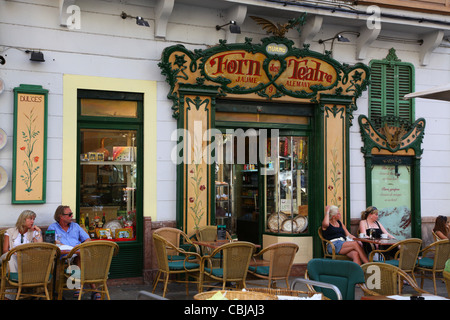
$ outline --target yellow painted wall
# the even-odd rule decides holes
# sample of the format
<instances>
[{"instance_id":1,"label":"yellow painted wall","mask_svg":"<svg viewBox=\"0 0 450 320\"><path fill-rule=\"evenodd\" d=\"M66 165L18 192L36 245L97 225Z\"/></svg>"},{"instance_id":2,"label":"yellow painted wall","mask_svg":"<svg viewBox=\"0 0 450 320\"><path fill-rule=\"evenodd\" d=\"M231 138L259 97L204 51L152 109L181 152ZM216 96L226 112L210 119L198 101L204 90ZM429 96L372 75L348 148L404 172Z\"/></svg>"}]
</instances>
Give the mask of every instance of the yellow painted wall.
<instances>
[{"instance_id":1,"label":"yellow painted wall","mask_svg":"<svg viewBox=\"0 0 450 320\"><path fill-rule=\"evenodd\" d=\"M144 136L143 207L144 216L153 218L151 219L156 221L156 185L157 187L156 172L156 137L157 133L156 122L157 111L156 86L156 81L122 79L74 75L65 74L63 80L63 161L62 184L62 204L76 208L76 180L77 160L79 156L77 152L77 89L105 90L111 91L135 92L144 94Z\"/></svg>"},{"instance_id":2,"label":"yellow painted wall","mask_svg":"<svg viewBox=\"0 0 450 320\"><path fill-rule=\"evenodd\" d=\"M294 264L302 263L306 263L313 258L313 237L291 237L275 236L264 234L263 237L263 249L270 245L277 243L287 242L291 242L295 243L300 247L294 259Z\"/></svg>"}]
</instances>

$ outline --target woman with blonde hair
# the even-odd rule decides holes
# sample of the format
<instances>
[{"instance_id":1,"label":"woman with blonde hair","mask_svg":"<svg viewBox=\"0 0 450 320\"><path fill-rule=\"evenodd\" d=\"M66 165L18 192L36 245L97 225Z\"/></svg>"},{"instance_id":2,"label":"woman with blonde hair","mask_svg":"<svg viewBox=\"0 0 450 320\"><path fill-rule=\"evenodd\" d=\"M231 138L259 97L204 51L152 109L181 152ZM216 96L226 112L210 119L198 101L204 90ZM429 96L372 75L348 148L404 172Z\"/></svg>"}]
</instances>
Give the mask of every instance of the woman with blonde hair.
<instances>
[{"instance_id":1,"label":"woman with blonde hair","mask_svg":"<svg viewBox=\"0 0 450 320\"><path fill-rule=\"evenodd\" d=\"M42 242L43 240L41 230L40 228L34 225L36 217L36 213L30 210L24 210L19 216L14 227L7 229L4 235L3 254L0 259L0 266L10 250L20 245L25 244L36 242ZM12 255L10 259L8 264L10 272L17 272L17 260L16 255ZM12 300L15 296L11 294L7 294L6 298Z\"/></svg>"},{"instance_id":2,"label":"woman with blonde hair","mask_svg":"<svg viewBox=\"0 0 450 320\"><path fill-rule=\"evenodd\" d=\"M4 236L3 251L4 256L9 250L19 245L24 244L35 242L41 242L43 241L41 232L40 228L33 224L36 218L36 213L30 210L24 210L19 216L16 223L15 227L7 229L7 230Z\"/></svg>"},{"instance_id":3,"label":"woman with blonde hair","mask_svg":"<svg viewBox=\"0 0 450 320\"><path fill-rule=\"evenodd\" d=\"M352 239L356 238L351 234L340 220L341 216L338 206L326 206L325 215L322 224L322 232L324 238L330 241L334 244L337 253L348 256L354 262L360 265L368 262L368 258L359 244ZM331 246L329 245L327 249L331 253Z\"/></svg>"}]
</instances>

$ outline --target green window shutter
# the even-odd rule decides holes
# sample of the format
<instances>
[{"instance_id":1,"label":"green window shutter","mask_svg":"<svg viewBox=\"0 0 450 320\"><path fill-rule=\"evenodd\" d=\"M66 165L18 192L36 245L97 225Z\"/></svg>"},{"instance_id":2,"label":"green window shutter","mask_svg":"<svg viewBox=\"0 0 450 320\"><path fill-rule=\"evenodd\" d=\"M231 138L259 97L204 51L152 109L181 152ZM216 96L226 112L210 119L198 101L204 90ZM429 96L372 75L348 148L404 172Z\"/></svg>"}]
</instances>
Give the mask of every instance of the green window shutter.
<instances>
[{"instance_id":1,"label":"green window shutter","mask_svg":"<svg viewBox=\"0 0 450 320\"><path fill-rule=\"evenodd\" d=\"M408 63L397 62L382 60L384 61L371 61L371 83L369 91L369 117L376 126L381 126L382 118L386 120L388 124L398 126L402 120L411 123L414 119L414 107L413 100L403 100L404 95L414 91L414 81L413 83L414 70L412 65Z\"/></svg>"}]
</instances>

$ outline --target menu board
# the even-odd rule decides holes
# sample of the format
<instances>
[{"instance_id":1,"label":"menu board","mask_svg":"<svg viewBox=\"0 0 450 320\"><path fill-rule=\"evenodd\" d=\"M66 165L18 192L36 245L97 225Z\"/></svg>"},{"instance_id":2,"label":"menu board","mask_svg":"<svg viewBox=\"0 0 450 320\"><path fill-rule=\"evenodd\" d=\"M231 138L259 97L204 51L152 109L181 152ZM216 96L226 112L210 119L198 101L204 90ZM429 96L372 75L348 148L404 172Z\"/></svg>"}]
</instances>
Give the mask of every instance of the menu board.
<instances>
[{"instance_id":1,"label":"menu board","mask_svg":"<svg viewBox=\"0 0 450 320\"><path fill-rule=\"evenodd\" d=\"M374 165L372 172L372 204L378 208L379 212L379 220L389 233L401 240L411 237L411 167L406 165Z\"/></svg>"}]
</instances>

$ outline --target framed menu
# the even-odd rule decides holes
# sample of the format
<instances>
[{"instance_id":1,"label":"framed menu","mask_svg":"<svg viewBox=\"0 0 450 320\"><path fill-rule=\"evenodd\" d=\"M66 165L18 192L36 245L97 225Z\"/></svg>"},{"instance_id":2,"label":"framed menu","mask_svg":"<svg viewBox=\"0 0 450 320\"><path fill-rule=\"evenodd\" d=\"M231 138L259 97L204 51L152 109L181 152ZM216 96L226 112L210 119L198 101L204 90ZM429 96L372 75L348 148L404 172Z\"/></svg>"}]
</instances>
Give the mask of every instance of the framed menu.
<instances>
[{"instance_id":1,"label":"framed menu","mask_svg":"<svg viewBox=\"0 0 450 320\"><path fill-rule=\"evenodd\" d=\"M405 239L411 237L411 223L412 219L411 214L411 166L407 165L374 165L372 172L372 205L377 207L379 212L379 220L390 234L394 235L398 239Z\"/></svg>"}]
</instances>

